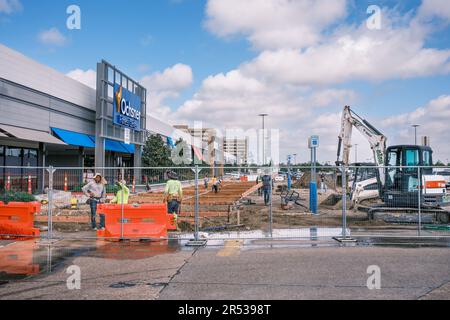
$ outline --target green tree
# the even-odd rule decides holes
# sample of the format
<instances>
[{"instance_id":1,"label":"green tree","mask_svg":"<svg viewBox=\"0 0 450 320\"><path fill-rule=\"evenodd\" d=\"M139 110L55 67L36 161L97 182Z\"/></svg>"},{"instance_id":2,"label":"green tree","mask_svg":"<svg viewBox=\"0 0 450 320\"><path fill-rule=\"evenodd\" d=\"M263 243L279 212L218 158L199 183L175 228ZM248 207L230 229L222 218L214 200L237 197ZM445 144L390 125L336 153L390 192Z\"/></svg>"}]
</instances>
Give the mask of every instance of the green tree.
<instances>
[{"instance_id":1,"label":"green tree","mask_svg":"<svg viewBox=\"0 0 450 320\"><path fill-rule=\"evenodd\" d=\"M446 165L442 162L442 161L438 160L435 164L435 166L442 167Z\"/></svg>"},{"instance_id":2,"label":"green tree","mask_svg":"<svg viewBox=\"0 0 450 320\"><path fill-rule=\"evenodd\" d=\"M172 166L173 164L171 160L171 152L170 148L166 145L159 134L151 135L147 140L143 149L142 162L144 167L163 167Z\"/></svg>"}]
</instances>

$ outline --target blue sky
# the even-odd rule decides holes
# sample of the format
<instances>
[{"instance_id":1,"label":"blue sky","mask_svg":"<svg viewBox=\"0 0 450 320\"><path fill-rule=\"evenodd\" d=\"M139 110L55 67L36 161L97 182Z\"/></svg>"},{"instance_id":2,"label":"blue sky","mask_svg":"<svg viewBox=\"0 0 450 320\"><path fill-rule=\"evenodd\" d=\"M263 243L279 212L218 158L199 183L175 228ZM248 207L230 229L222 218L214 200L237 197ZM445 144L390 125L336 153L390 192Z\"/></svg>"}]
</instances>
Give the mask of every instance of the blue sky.
<instances>
[{"instance_id":1,"label":"blue sky","mask_svg":"<svg viewBox=\"0 0 450 320\"><path fill-rule=\"evenodd\" d=\"M228 111L219 109L224 106L230 110L236 102L220 96L220 92L231 90L230 96L234 95L239 103L249 101L247 108L254 114L264 109L275 115L271 118L273 126L282 130L287 127L286 138L296 134L304 137L306 130L295 126L303 126L315 130L309 126L320 117L339 113L345 101L352 104L362 114L382 126L388 118L396 124L395 130L386 126L385 131L392 136L391 142L402 142L408 140L409 122L390 118L400 114L410 114L406 118L414 119L414 112L440 97L450 95L450 79L447 72L448 60L416 66L423 60L428 62L446 55L450 45L450 30L445 8L429 5L434 1L445 7L445 0L371 1L337 0L335 5L326 8L330 21L317 25L299 10L299 18L288 22L290 1L273 2L273 21L262 5L250 0L244 5L234 1L208 0L134 0L130 1L102 0L91 1L39 0L4 0L15 6L14 10L0 9L0 42L42 63L65 73L78 69L95 71L96 62L104 58L139 80L147 76L149 85L156 83L166 89L153 92L155 112L158 117L179 121L197 120L192 114L209 124L228 127L233 124L254 127L257 120L251 117L240 122L244 114L239 110L234 114L230 111L230 119L220 118ZM415 50L426 57L392 72L385 70L396 66L387 60L403 47L385 53L379 75L374 77L355 61L355 69L348 72L356 75L346 77L345 71L337 71L329 82L325 71L323 80L311 79L302 73L315 73L315 60L304 60L309 49L319 50L324 47L341 48L337 37L345 38L346 34L357 43L365 38L385 39L387 45L396 45L395 32L407 32L400 40L408 38L409 21L420 20L420 30L428 30L426 36L405 43L405 48L411 43L411 51L404 53L405 59L413 59ZM368 15L365 9L373 3L389 13L388 20L394 24L378 34L362 30ZM264 57L279 57L294 48L299 56L294 58L306 65L292 65L298 76L283 76L289 68L272 73ZM288 124L296 113L291 101L316 101L309 99L316 94L320 95L327 90L335 90L337 96L348 97L346 101L337 99L322 107L297 105L300 121ZM163 72L177 64L187 66L192 72L192 79L186 78L175 88L168 88ZM271 38L270 31L288 31L298 27L311 33L320 40L293 39L299 35L293 34L292 44L288 37L281 44ZM66 8L74 3L81 8L81 30L68 30ZM55 28L63 39L62 43L40 40L38 35ZM281 147L284 154L303 148L290 141ZM269 19L259 21L245 10L261 11L261 15L268 14ZM336 133L329 140L326 158L330 158ZM439 152L441 158L450 157L450 151L443 146ZM435 141L441 139L442 131L430 131L423 134L440 136ZM273 109L283 109L285 104L287 111L277 116ZM434 123L436 119L420 118L425 123ZM378 62L376 53L372 52L370 58ZM270 98L280 95L279 104ZM328 62L335 57L331 56L319 62ZM218 111L216 119L211 116L211 111ZM371 63L370 59L361 59L362 63ZM258 90L270 92L268 97ZM248 86L250 91L237 90ZM432 55L426 49L437 50ZM339 73L345 72L340 82ZM199 116L203 111L210 116ZM323 131L320 124L316 131Z\"/></svg>"},{"instance_id":2,"label":"blue sky","mask_svg":"<svg viewBox=\"0 0 450 320\"><path fill-rule=\"evenodd\" d=\"M162 70L176 63L183 63L191 66L194 72L194 84L186 95L195 91L202 79L210 75L234 68L241 62L256 55L249 47L244 39L236 39L232 41L224 41L207 32L203 27L205 0L136 0L127 2L106 0L86 1L22 0L23 10L9 17L7 22L3 22L0 29L0 38L2 43L62 72L66 73L77 68L86 69L95 69L95 63L101 59L106 59L137 78L143 75L138 66L147 65L149 69L145 73ZM37 33L53 27L58 28L68 39L68 44L61 48L44 45L37 40ZM66 9L71 4L80 5L82 17L82 30L67 30L65 26L67 18Z\"/></svg>"}]
</instances>

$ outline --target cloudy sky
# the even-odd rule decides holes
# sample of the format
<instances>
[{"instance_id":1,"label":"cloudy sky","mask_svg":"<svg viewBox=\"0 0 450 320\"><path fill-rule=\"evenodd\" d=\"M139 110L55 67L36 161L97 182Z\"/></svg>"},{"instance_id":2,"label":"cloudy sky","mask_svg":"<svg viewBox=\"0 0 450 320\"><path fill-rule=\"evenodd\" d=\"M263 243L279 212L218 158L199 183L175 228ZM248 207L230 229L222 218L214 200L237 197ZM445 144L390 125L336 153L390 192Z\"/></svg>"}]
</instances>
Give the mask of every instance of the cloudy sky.
<instances>
[{"instance_id":1,"label":"cloudy sky","mask_svg":"<svg viewBox=\"0 0 450 320\"><path fill-rule=\"evenodd\" d=\"M0 42L64 73L90 86L95 86L95 68L97 60L106 59L140 81L148 90L149 111L152 115L175 124L203 121L204 125L224 129L250 130L261 126L257 113L269 113L268 127L279 130L281 160L288 154L297 153L297 161L306 161L309 157L306 140L312 133L321 136L319 160L334 162L342 108L347 104L373 124L388 137L388 145L414 143L412 124L420 124L419 136L429 135L435 153L435 160L450 161L450 2L446 0L367 1L363 0L198 0L107 1L0 0ZM81 10L81 30L69 30L66 26L67 6L77 4ZM360 135L354 133L354 142L359 144L358 157L360 161L370 160L371 155L368 145ZM367 9L371 4L381 8L379 17L372 11Z\"/></svg>"}]
</instances>

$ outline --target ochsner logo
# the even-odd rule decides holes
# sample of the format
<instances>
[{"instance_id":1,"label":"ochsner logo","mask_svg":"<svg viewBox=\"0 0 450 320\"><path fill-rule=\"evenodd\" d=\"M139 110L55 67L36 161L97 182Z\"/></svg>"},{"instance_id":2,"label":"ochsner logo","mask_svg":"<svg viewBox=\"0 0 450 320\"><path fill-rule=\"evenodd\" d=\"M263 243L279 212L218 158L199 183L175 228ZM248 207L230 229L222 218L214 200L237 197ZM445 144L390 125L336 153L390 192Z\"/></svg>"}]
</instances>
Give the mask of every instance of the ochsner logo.
<instances>
[{"instance_id":1,"label":"ochsner logo","mask_svg":"<svg viewBox=\"0 0 450 320\"><path fill-rule=\"evenodd\" d=\"M116 111L121 114L133 118L137 120L141 120L140 119L141 112L131 106L130 101L126 101L126 100L123 96L123 90L122 86L120 86L116 93Z\"/></svg>"}]
</instances>

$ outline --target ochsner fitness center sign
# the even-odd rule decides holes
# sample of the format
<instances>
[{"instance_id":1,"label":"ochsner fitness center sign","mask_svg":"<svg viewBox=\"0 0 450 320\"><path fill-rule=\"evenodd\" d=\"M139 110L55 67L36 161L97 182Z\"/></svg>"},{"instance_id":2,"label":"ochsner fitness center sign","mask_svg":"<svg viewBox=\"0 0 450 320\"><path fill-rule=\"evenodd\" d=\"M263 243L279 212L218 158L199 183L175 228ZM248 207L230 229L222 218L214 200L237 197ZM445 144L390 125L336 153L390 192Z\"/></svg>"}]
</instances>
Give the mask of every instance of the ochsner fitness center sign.
<instances>
[{"instance_id":1,"label":"ochsner fitness center sign","mask_svg":"<svg viewBox=\"0 0 450 320\"><path fill-rule=\"evenodd\" d=\"M122 85L114 84L113 115L113 123L135 130L140 130L141 108L141 98L121 86Z\"/></svg>"}]
</instances>

